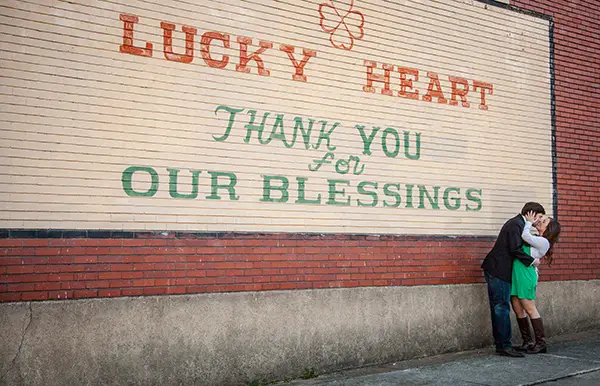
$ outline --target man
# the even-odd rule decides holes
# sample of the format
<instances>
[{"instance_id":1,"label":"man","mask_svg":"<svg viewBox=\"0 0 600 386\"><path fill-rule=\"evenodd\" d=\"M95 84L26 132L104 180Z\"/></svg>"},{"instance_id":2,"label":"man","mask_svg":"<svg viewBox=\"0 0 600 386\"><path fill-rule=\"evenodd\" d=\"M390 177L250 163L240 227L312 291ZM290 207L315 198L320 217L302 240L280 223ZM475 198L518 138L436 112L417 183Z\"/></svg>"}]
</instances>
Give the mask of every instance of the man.
<instances>
[{"instance_id":1,"label":"man","mask_svg":"<svg viewBox=\"0 0 600 386\"><path fill-rule=\"evenodd\" d=\"M482 266L487 284L495 346L497 354L513 357L524 357L524 355L513 348L511 342L510 299L512 276L513 260L518 259L526 266L530 266L535 260L522 250L523 242L521 236L525 223L524 215L531 211L535 212L537 220L545 214L545 210L541 204L534 202L528 202L523 207L520 214L509 220L504 224L493 247L484 260Z\"/></svg>"}]
</instances>

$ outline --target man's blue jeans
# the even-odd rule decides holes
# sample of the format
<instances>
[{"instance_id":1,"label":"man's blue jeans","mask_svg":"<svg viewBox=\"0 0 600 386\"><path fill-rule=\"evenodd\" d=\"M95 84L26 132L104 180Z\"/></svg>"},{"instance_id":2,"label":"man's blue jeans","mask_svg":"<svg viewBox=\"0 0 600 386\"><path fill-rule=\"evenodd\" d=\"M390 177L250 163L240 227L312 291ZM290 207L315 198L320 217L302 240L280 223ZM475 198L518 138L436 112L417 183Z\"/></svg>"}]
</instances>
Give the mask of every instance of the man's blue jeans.
<instances>
[{"instance_id":1,"label":"man's blue jeans","mask_svg":"<svg viewBox=\"0 0 600 386\"><path fill-rule=\"evenodd\" d=\"M493 334L496 350L502 350L512 347L511 340L512 333L511 329L510 312L510 299L511 285L510 283L493 276L485 271L485 279L487 283L492 323Z\"/></svg>"}]
</instances>

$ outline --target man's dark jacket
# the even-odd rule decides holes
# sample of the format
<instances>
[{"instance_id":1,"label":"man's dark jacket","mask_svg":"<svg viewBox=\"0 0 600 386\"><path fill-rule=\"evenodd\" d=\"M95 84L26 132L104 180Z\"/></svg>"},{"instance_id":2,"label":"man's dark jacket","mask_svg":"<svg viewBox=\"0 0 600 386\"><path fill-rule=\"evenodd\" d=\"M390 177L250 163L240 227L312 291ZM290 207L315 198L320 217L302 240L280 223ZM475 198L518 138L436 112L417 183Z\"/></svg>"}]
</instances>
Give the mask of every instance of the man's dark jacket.
<instances>
[{"instance_id":1,"label":"man's dark jacket","mask_svg":"<svg viewBox=\"0 0 600 386\"><path fill-rule=\"evenodd\" d=\"M530 266L535 259L525 253L522 248L523 242L521 235L525 224L523 217L519 214L505 223L500 232L494 246L485 258L481 267L484 271L500 279L510 283L512 282L512 275L513 261L516 257L526 266Z\"/></svg>"}]
</instances>

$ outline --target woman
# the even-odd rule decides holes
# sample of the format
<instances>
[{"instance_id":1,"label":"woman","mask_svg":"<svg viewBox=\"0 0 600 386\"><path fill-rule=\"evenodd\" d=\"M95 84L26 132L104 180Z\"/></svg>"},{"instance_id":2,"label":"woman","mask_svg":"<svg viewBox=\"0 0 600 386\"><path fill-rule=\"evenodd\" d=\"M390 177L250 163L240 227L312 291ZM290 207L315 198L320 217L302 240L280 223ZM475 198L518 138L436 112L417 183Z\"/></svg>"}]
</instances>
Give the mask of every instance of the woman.
<instances>
[{"instance_id":1,"label":"woman","mask_svg":"<svg viewBox=\"0 0 600 386\"><path fill-rule=\"evenodd\" d=\"M533 264L527 268L518 258L514 260L512 276L511 301L523 340L523 345L514 348L519 351L525 351L530 354L547 353L543 323L535 304L538 275L537 267L541 259L545 258L548 264L552 263L553 246L557 240L561 230L560 224L555 220L549 217L544 217L536 222L534 212L529 212L524 216L526 221L522 234L524 242L523 250L535 259ZM535 336L535 342L531 337L527 315L531 320ZM541 236L535 236L530 233L533 225Z\"/></svg>"}]
</instances>

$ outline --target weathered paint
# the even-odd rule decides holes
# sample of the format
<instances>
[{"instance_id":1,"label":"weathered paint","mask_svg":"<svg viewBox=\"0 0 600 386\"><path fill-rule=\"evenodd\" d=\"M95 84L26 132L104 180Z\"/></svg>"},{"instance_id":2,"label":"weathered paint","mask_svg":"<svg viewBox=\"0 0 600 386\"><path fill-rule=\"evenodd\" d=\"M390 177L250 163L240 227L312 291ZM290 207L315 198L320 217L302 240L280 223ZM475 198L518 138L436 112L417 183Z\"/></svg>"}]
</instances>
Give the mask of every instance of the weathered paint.
<instances>
[{"instance_id":1,"label":"weathered paint","mask_svg":"<svg viewBox=\"0 0 600 386\"><path fill-rule=\"evenodd\" d=\"M23 2L12 0L3 3L0 49L3 71L0 100L2 182L0 219L3 228L148 230L476 235L494 235L503 221L531 199L552 208L552 165L549 20L478 2L441 1L261 1L249 2L203 1L184 5L174 1L151 3L139 1Z\"/></svg>"}]
</instances>

